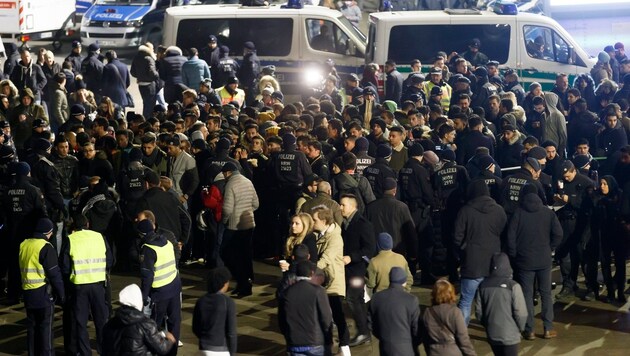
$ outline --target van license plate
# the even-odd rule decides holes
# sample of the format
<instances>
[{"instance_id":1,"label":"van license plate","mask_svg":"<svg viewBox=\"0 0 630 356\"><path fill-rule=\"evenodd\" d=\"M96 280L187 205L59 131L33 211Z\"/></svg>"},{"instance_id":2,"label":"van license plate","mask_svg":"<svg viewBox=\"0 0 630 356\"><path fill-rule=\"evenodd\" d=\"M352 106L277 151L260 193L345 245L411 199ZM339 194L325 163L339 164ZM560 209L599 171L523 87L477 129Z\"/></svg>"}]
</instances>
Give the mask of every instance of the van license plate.
<instances>
[{"instance_id":1,"label":"van license plate","mask_svg":"<svg viewBox=\"0 0 630 356\"><path fill-rule=\"evenodd\" d=\"M53 37L53 33L51 32L44 32L40 34L40 38L49 38Z\"/></svg>"},{"instance_id":2,"label":"van license plate","mask_svg":"<svg viewBox=\"0 0 630 356\"><path fill-rule=\"evenodd\" d=\"M102 41L100 40L98 41L99 45L104 46L111 46L115 43L112 41Z\"/></svg>"}]
</instances>

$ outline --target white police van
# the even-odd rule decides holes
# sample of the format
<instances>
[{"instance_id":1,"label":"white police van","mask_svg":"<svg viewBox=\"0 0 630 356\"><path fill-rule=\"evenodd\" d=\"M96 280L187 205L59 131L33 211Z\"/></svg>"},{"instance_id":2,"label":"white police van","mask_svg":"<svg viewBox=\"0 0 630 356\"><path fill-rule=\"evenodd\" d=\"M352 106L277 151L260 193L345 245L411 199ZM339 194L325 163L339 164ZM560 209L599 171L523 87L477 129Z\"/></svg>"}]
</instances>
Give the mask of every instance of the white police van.
<instances>
[{"instance_id":1,"label":"white police van","mask_svg":"<svg viewBox=\"0 0 630 356\"><path fill-rule=\"evenodd\" d=\"M383 12L370 14L366 63L374 62L382 66L388 60L393 60L399 64L405 65L418 58L424 65L431 64L438 51L463 53L472 39L477 38L481 43L480 51L487 55L490 59L498 61L502 69L511 68L516 70L526 89L528 84L535 81L541 83L545 90L551 89L558 73L567 73L570 83L579 73L589 73L595 62L559 24L551 18L537 14L511 12L503 15L500 11L458 10L449 9L442 11Z\"/></svg>"},{"instance_id":2,"label":"white police van","mask_svg":"<svg viewBox=\"0 0 630 356\"><path fill-rule=\"evenodd\" d=\"M163 44L167 46L175 45L184 50L194 47L200 50L207 46L209 35L215 35L218 39L219 45L227 45L230 49L230 57L240 57L243 53L243 42L253 41L262 65L274 65L276 69L276 76L282 87L283 93L299 94L305 81L316 76L314 71L329 58L333 60L339 73L359 73L365 59L366 37L338 11L323 7L306 5L302 8L284 8L278 5L258 7L249 7L238 5L198 5L174 7L167 9L164 21ZM323 39L321 33L326 31L330 34Z\"/></svg>"}]
</instances>

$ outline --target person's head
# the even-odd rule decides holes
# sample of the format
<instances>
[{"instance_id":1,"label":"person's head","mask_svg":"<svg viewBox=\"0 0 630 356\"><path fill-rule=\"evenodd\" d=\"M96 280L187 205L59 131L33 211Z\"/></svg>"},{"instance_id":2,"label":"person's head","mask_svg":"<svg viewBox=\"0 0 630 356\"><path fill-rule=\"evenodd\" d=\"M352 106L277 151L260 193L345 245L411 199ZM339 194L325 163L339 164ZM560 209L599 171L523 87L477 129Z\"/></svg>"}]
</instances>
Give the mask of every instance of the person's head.
<instances>
[{"instance_id":1,"label":"person's head","mask_svg":"<svg viewBox=\"0 0 630 356\"><path fill-rule=\"evenodd\" d=\"M581 138L578 142L576 146L576 154L581 155L588 155L589 153L590 147L588 139L584 138Z\"/></svg>"},{"instance_id":2,"label":"person's head","mask_svg":"<svg viewBox=\"0 0 630 356\"><path fill-rule=\"evenodd\" d=\"M619 162L624 165L626 165L630 164L630 146L625 146L620 149L620 153Z\"/></svg>"},{"instance_id":3,"label":"person's head","mask_svg":"<svg viewBox=\"0 0 630 356\"><path fill-rule=\"evenodd\" d=\"M442 79L442 75L443 75L441 67L437 67L436 65L431 71L429 77L430 80L432 84L438 85L441 83Z\"/></svg>"},{"instance_id":4,"label":"person's head","mask_svg":"<svg viewBox=\"0 0 630 356\"><path fill-rule=\"evenodd\" d=\"M31 53L29 48L25 46L20 48L19 53L23 64L29 64L31 61Z\"/></svg>"},{"instance_id":5,"label":"person's head","mask_svg":"<svg viewBox=\"0 0 630 356\"><path fill-rule=\"evenodd\" d=\"M218 267L209 271L207 279L207 283L208 293L213 294L220 293L224 293L228 290L229 286L229 281L231 280L232 276L229 270L225 267Z\"/></svg>"},{"instance_id":6,"label":"person's head","mask_svg":"<svg viewBox=\"0 0 630 356\"><path fill-rule=\"evenodd\" d=\"M575 177L577 174L577 170L573 163L569 160L566 161L562 163L562 175L563 179L567 182L572 182Z\"/></svg>"},{"instance_id":7,"label":"person's head","mask_svg":"<svg viewBox=\"0 0 630 356\"><path fill-rule=\"evenodd\" d=\"M345 194L341 196L339 204L342 216L345 218L351 217L353 213L357 211L358 207L358 201L356 196L352 194Z\"/></svg>"},{"instance_id":8,"label":"person's head","mask_svg":"<svg viewBox=\"0 0 630 356\"><path fill-rule=\"evenodd\" d=\"M313 221L312 217L308 214L303 212L295 215L291 218L290 235L297 236L302 238L312 231L313 227Z\"/></svg>"},{"instance_id":9,"label":"person's head","mask_svg":"<svg viewBox=\"0 0 630 356\"><path fill-rule=\"evenodd\" d=\"M119 300L120 304L126 306L131 307L139 311L142 311L143 305L142 293L140 287L136 284L131 284L123 288L119 293Z\"/></svg>"},{"instance_id":10,"label":"person's head","mask_svg":"<svg viewBox=\"0 0 630 356\"><path fill-rule=\"evenodd\" d=\"M500 97L497 95L491 95L488 99L488 107L490 110L490 112L496 115L499 111L500 105Z\"/></svg>"},{"instance_id":11,"label":"person's head","mask_svg":"<svg viewBox=\"0 0 630 356\"><path fill-rule=\"evenodd\" d=\"M532 176L534 179L538 179L541 171L541 167L540 164L537 159L528 156L522 164L522 168L529 172Z\"/></svg>"},{"instance_id":12,"label":"person's head","mask_svg":"<svg viewBox=\"0 0 630 356\"><path fill-rule=\"evenodd\" d=\"M617 126L618 120L619 119L616 113L615 112L611 112L609 111L606 116L606 127L612 129L613 129Z\"/></svg>"},{"instance_id":13,"label":"person's head","mask_svg":"<svg viewBox=\"0 0 630 356\"><path fill-rule=\"evenodd\" d=\"M413 59L410 64L412 72L420 72L421 70L422 65L420 60L416 59Z\"/></svg>"},{"instance_id":14,"label":"person's head","mask_svg":"<svg viewBox=\"0 0 630 356\"><path fill-rule=\"evenodd\" d=\"M443 124L438 130L439 138L445 143L450 143L450 144L454 143L456 135L456 131L454 127L447 124Z\"/></svg>"},{"instance_id":15,"label":"person's head","mask_svg":"<svg viewBox=\"0 0 630 356\"><path fill-rule=\"evenodd\" d=\"M334 223L333 214L331 210L325 207L318 207L313 209L311 213L313 220L313 230L321 233L325 231L330 225Z\"/></svg>"},{"instance_id":16,"label":"person's head","mask_svg":"<svg viewBox=\"0 0 630 356\"><path fill-rule=\"evenodd\" d=\"M403 128L399 126L395 126L390 129L389 140L392 147L396 147L401 144L404 137L404 130Z\"/></svg>"},{"instance_id":17,"label":"person's head","mask_svg":"<svg viewBox=\"0 0 630 356\"><path fill-rule=\"evenodd\" d=\"M567 74L563 73L559 73L556 77L555 86L562 92L563 92L568 89L569 86Z\"/></svg>"},{"instance_id":18,"label":"person's head","mask_svg":"<svg viewBox=\"0 0 630 356\"><path fill-rule=\"evenodd\" d=\"M94 144L90 142L88 142L83 145L83 151L82 149L85 158L89 160L91 160L95 158L96 154L96 152Z\"/></svg>"},{"instance_id":19,"label":"person's head","mask_svg":"<svg viewBox=\"0 0 630 356\"><path fill-rule=\"evenodd\" d=\"M534 98L532 101L532 105L533 109L536 113L541 114L545 112L545 108L546 108L544 99L541 97L534 97Z\"/></svg>"},{"instance_id":20,"label":"person's head","mask_svg":"<svg viewBox=\"0 0 630 356\"><path fill-rule=\"evenodd\" d=\"M54 145L56 151L58 156L62 158L67 157L69 153L69 149L70 147L68 142L65 136L61 135L56 138Z\"/></svg>"},{"instance_id":21,"label":"person's head","mask_svg":"<svg viewBox=\"0 0 630 356\"><path fill-rule=\"evenodd\" d=\"M37 237L42 237L48 240L52 236L54 225L53 227L53 223L50 219L46 218L41 218L36 222L33 232L34 230L34 235Z\"/></svg>"},{"instance_id":22,"label":"person's head","mask_svg":"<svg viewBox=\"0 0 630 356\"><path fill-rule=\"evenodd\" d=\"M578 99L579 100L581 98L581 94L579 90L575 88L570 88L572 89L568 89L567 94L567 100L570 105L574 105Z\"/></svg>"},{"instance_id":23,"label":"person's head","mask_svg":"<svg viewBox=\"0 0 630 356\"><path fill-rule=\"evenodd\" d=\"M393 286L397 285L406 286L407 282L407 272L401 267L397 267L397 266L391 268L389 274L390 287Z\"/></svg>"},{"instance_id":24,"label":"person's head","mask_svg":"<svg viewBox=\"0 0 630 356\"><path fill-rule=\"evenodd\" d=\"M167 147L167 152L170 157L174 157L178 156L181 152L181 146L180 148L181 143L178 135L176 133L166 140Z\"/></svg>"},{"instance_id":25,"label":"person's head","mask_svg":"<svg viewBox=\"0 0 630 356\"><path fill-rule=\"evenodd\" d=\"M440 278L434 285L431 294L431 305L452 304L456 303L457 299L454 286L446 280Z\"/></svg>"},{"instance_id":26,"label":"person's head","mask_svg":"<svg viewBox=\"0 0 630 356\"><path fill-rule=\"evenodd\" d=\"M534 96L542 96L542 87L538 82L534 82L530 84L529 88L529 92Z\"/></svg>"}]
</instances>

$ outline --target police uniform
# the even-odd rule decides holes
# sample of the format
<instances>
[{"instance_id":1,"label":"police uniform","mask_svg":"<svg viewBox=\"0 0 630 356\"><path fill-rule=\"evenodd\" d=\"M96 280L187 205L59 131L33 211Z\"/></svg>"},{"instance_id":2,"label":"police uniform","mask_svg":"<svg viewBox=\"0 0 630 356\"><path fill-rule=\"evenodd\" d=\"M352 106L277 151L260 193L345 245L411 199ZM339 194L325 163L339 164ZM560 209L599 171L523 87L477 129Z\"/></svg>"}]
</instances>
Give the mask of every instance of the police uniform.
<instances>
[{"instance_id":1,"label":"police uniform","mask_svg":"<svg viewBox=\"0 0 630 356\"><path fill-rule=\"evenodd\" d=\"M53 292L62 303L65 297L62 278L57 262L57 254L54 248L47 240L46 234L52 234L53 224L49 219L38 219L33 237L26 239L20 244L19 255L19 265L21 273L22 288L24 292L24 302L28 321L27 325L28 355L54 355L53 338L54 301Z\"/></svg>"},{"instance_id":2,"label":"police uniform","mask_svg":"<svg viewBox=\"0 0 630 356\"><path fill-rule=\"evenodd\" d=\"M103 328L109 317L108 303L106 297L107 272L111 268L112 262L111 252L105 239L100 233L86 229L79 229L68 236L68 242L64 247L62 255L62 270L68 282L72 295L72 312L74 316L74 325L76 329L76 352L81 355L92 355L87 327L88 317L92 315L96 331L97 347L100 354Z\"/></svg>"},{"instance_id":3,"label":"police uniform","mask_svg":"<svg viewBox=\"0 0 630 356\"><path fill-rule=\"evenodd\" d=\"M422 279L426 282L430 281L432 272L432 251L434 244L434 239L431 221L431 207L433 204L433 190L431 184L430 175L428 171L418 159L411 157L401 169L399 173L400 191L400 195L401 201L405 202L409 208L416 230L419 243L418 260L422 273ZM409 265L414 273L415 266ZM413 146L412 150L417 149Z\"/></svg>"},{"instance_id":4,"label":"police uniform","mask_svg":"<svg viewBox=\"0 0 630 356\"><path fill-rule=\"evenodd\" d=\"M363 171L363 176L367 178L372 188L375 197L378 199L382 197L384 193L383 185L386 178L392 178L396 180L398 178L394 172L390 167L388 162L385 158L379 157L375 159L375 163L367 167Z\"/></svg>"},{"instance_id":5,"label":"police uniform","mask_svg":"<svg viewBox=\"0 0 630 356\"><path fill-rule=\"evenodd\" d=\"M181 312L181 283L177 268L173 246L161 233L155 232L151 223L145 219L138 224L138 229L144 236L144 243L141 249L140 259L141 267L141 287L143 299L146 306L153 302L153 308L151 316L160 328L165 326L174 336L178 341L180 336ZM177 347L173 347L169 355L177 355Z\"/></svg>"},{"instance_id":6,"label":"police uniform","mask_svg":"<svg viewBox=\"0 0 630 356\"><path fill-rule=\"evenodd\" d=\"M542 201L545 202L545 194L542 186L539 181L535 180L532 175L528 170L521 168L514 174L508 177L503 180L503 186L501 190L501 204L510 218L518 207L521 196L521 191L526 184L532 184L537 188L538 194Z\"/></svg>"},{"instance_id":7,"label":"police uniform","mask_svg":"<svg viewBox=\"0 0 630 356\"><path fill-rule=\"evenodd\" d=\"M356 155L356 166L355 173L360 176L362 176L365 169L375 163L375 158L370 156L365 151L363 152L357 152Z\"/></svg>"},{"instance_id":8,"label":"police uniform","mask_svg":"<svg viewBox=\"0 0 630 356\"><path fill-rule=\"evenodd\" d=\"M456 251L452 242L454 229L453 223L456 218L460 208L464 205L464 198L467 184L469 183L469 177L465 167L458 165L453 161L447 160L441 168L434 173L433 178L433 187L436 195L434 213L439 221L441 229L441 242L447 253L447 265L449 276L449 280L458 280Z\"/></svg>"},{"instance_id":9,"label":"police uniform","mask_svg":"<svg viewBox=\"0 0 630 356\"><path fill-rule=\"evenodd\" d=\"M6 227L1 230L7 242L1 253L0 263L0 272L3 276L8 271L7 295L10 301L17 302L21 291L20 284L20 276L18 258L18 253L20 244L24 236L32 235L34 226L30 223L40 218L47 216L44 197L40 189L32 184L27 176L30 170L28 164L24 162L20 162L11 166L10 169L15 175L15 179L13 183L8 186L2 201L2 209Z\"/></svg>"}]
</instances>

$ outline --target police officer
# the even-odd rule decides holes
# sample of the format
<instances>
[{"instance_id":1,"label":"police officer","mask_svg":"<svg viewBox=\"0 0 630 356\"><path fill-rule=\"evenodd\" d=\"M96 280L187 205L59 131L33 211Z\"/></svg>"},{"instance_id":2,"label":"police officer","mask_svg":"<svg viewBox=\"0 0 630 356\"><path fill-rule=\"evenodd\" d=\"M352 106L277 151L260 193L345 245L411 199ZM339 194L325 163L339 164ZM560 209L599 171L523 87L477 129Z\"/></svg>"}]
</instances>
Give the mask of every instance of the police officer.
<instances>
[{"instance_id":1,"label":"police officer","mask_svg":"<svg viewBox=\"0 0 630 356\"><path fill-rule=\"evenodd\" d=\"M289 222L289 216L293 215L296 201L301 194L305 178L312 174L311 166L303 152L296 150L296 137L292 134L286 134L282 136L283 142L283 150L272 155L269 162L270 172L273 176L272 180L274 181L273 195L276 201L276 207L280 222L279 226L288 226ZM285 237L286 229L281 229L279 233L279 237ZM279 240L274 242L279 249L281 243Z\"/></svg>"},{"instance_id":2,"label":"police officer","mask_svg":"<svg viewBox=\"0 0 630 356\"><path fill-rule=\"evenodd\" d=\"M237 76L237 72L239 71L239 67L238 62L233 59L229 56L230 49L226 46L220 46L220 55L221 57L217 66L217 72L216 78L212 72L213 84L215 86L223 86L227 84L229 78L233 78Z\"/></svg>"},{"instance_id":3,"label":"police officer","mask_svg":"<svg viewBox=\"0 0 630 356\"><path fill-rule=\"evenodd\" d=\"M355 142L355 146L353 152L356 156L356 174L362 177L364 169L375 163L375 158L368 155L368 151L370 144L367 138L363 137L358 137Z\"/></svg>"},{"instance_id":4,"label":"police officer","mask_svg":"<svg viewBox=\"0 0 630 356\"><path fill-rule=\"evenodd\" d=\"M139 222L137 226L138 231L143 237L143 243L140 254L141 272L141 289L145 308L152 306L151 316L161 328L166 324L166 328L178 341L180 336L181 312L181 283L178 273L173 246L164 235L155 231L155 226L148 218ZM177 347L173 347L169 355L177 355Z\"/></svg>"},{"instance_id":5,"label":"police officer","mask_svg":"<svg viewBox=\"0 0 630 356\"><path fill-rule=\"evenodd\" d=\"M18 252L23 236L29 236L33 234L33 227L32 222L47 216L43 193L30 182L30 166L25 162L10 164L9 169L14 178L13 182L8 186L2 201L2 210L3 220L6 226L1 231L7 242L2 251L3 258L0 259L0 272L3 276L8 269L8 279L7 290L8 304L17 304L20 292L21 292Z\"/></svg>"},{"instance_id":6,"label":"police officer","mask_svg":"<svg viewBox=\"0 0 630 356\"><path fill-rule=\"evenodd\" d=\"M433 175L433 187L436 195L434 209L439 217L441 229L441 241L447 252L447 265L450 281L454 281L459 280L457 269L457 259L455 255L453 240L453 224L461 207L464 205L464 198L467 185L470 179L466 168L456 164L456 159L455 152L449 149L440 151L440 158L443 164Z\"/></svg>"},{"instance_id":7,"label":"police officer","mask_svg":"<svg viewBox=\"0 0 630 356\"><path fill-rule=\"evenodd\" d=\"M245 91L248 105L252 103L257 93L256 83L260 73L260 61L256 53L256 49L254 43L250 41L243 43L244 51L243 59L237 76L243 84L243 88Z\"/></svg>"},{"instance_id":8,"label":"police officer","mask_svg":"<svg viewBox=\"0 0 630 356\"><path fill-rule=\"evenodd\" d=\"M537 160L541 167L541 171L538 180L543 188L545 195L546 200L543 200L543 203L553 201L553 195L554 191L553 182L552 176L548 174L544 171L546 164L547 158L547 154L545 149L539 146L533 146L527 153L527 157L531 157Z\"/></svg>"},{"instance_id":9,"label":"police officer","mask_svg":"<svg viewBox=\"0 0 630 356\"><path fill-rule=\"evenodd\" d=\"M62 239L63 225L63 219L65 210L65 206L61 189L61 178L58 170L50 159L52 145L49 140L43 138L39 138L33 141L33 150L26 161L31 165L33 184L40 188L45 197L48 216L55 224L55 238L51 241L59 253Z\"/></svg>"},{"instance_id":10,"label":"police officer","mask_svg":"<svg viewBox=\"0 0 630 356\"><path fill-rule=\"evenodd\" d=\"M582 255L582 248L588 227L588 216L592 202L589 196L594 188L594 182L579 172L571 161L567 160L562 164L563 180L558 182L558 189L553 202L564 205L557 212L563 231L563 240L556 250L555 257L559 262L563 286L557 298L567 297L575 293L578 289L576 282ZM592 285L598 283L595 281L587 281L586 285Z\"/></svg>"},{"instance_id":11,"label":"police officer","mask_svg":"<svg viewBox=\"0 0 630 356\"><path fill-rule=\"evenodd\" d=\"M386 178L398 179L396 175L389 165L389 161L391 160L392 148L387 144L380 144L376 150L376 156L375 163L365 168L362 175L367 178L372 188L374 195L377 199L381 198L384 194L383 184Z\"/></svg>"},{"instance_id":12,"label":"police officer","mask_svg":"<svg viewBox=\"0 0 630 356\"><path fill-rule=\"evenodd\" d=\"M431 220L431 207L433 204L433 189L431 185L430 175L428 171L422 164L424 150L421 144L416 142L409 149L409 158L399 173L399 180L401 188L400 193L400 199L407 204L416 228L417 237L419 242L418 260L422 272L421 276L422 284L433 284L432 276L432 249L434 245ZM413 274L415 266L410 266Z\"/></svg>"},{"instance_id":13,"label":"police officer","mask_svg":"<svg viewBox=\"0 0 630 356\"><path fill-rule=\"evenodd\" d=\"M231 145L231 140L223 136L216 143L214 156L207 159L204 163L202 168L199 173L202 180L202 185L211 185L215 180L216 176L220 173L222 168L227 162L231 162L235 164L242 173L242 169L240 163L235 159L229 156L229 152Z\"/></svg>"},{"instance_id":14,"label":"police officer","mask_svg":"<svg viewBox=\"0 0 630 356\"><path fill-rule=\"evenodd\" d=\"M542 201L545 202L545 197L543 188L538 179L541 171L541 167L538 161L534 158L530 157L525 160L518 171L514 174L504 179L501 191L501 204L505 210L509 219L518 207L522 188L527 184L532 184L537 188L538 194Z\"/></svg>"},{"instance_id":15,"label":"police officer","mask_svg":"<svg viewBox=\"0 0 630 356\"><path fill-rule=\"evenodd\" d=\"M476 177L471 177L471 180L483 179L488 187L489 188L490 196L499 204L501 200L501 190L503 182L502 179L495 175L495 171L497 167L495 163L493 158L489 155L485 154L486 155L479 155L477 161L479 171Z\"/></svg>"},{"instance_id":16,"label":"police officer","mask_svg":"<svg viewBox=\"0 0 630 356\"><path fill-rule=\"evenodd\" d=\"M70 302L74 316L76 351L78 355L92 355L87 327L88 317L92 315L96 331L97 349L100 355L103 328L109 317L108 307L110 304L106 296L106 289L108 281L108 272L113 262L111 251L104 237L99 233L89 229L88 219L82 215L75 215L73 219L73 232L68 237L67 242L64 246L61 257L61 264L62 272L68 284L72 299Z\"/></svg>"},{"instance_id":17,"label":"police officer","mask_svg":"<svg viewBox=\"0 0 630 356\"><path fill-rule=\"evenodd\" d=\"M54 355L52 325L54 317L54 306L55 298L51 291L62 304L65 298L62 278L57 261L57 254L55 249L47 240L52 236L54 225L48 218L40 218L35 225L34 233L20 244L19 251L19 265L21 272L22 288L24 292L24 302L28 321L27 325L28 355Z\"/></svg>"}]
</instances>

